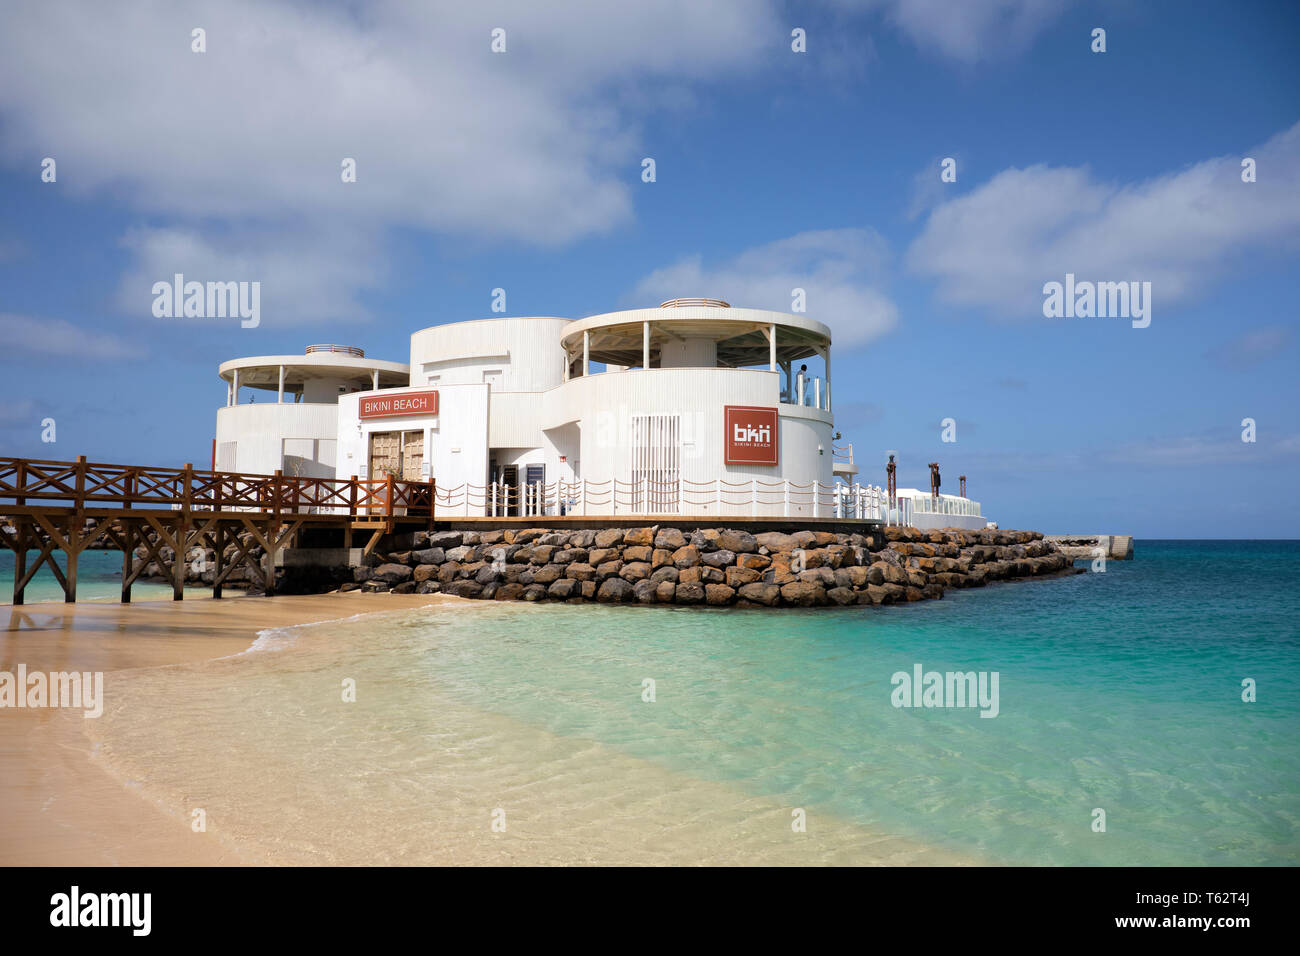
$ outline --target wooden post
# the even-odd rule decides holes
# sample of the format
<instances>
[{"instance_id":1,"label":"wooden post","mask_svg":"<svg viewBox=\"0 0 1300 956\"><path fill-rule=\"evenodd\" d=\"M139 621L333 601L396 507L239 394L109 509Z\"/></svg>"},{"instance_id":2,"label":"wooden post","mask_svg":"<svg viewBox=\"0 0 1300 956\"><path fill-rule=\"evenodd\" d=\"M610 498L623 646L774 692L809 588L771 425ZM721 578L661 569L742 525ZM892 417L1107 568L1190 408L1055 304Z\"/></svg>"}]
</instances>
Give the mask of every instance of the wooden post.
<instances>
[{"instance_id":1,"label":"wooden post","mask_svg":"<svg viewBox=\"0 0 1300 956\"><path fill-rule=\"evenodd\" d=\"M184 584L187 562L187 545L192 527L192 500L193 468L192 463L186 463L183 469L180 519L175 534L175 550L173 564L173 600L183 600Z\"/></svg>"},{"instance_id":2,"label":"wooden post","mask_svg":"<svg viewBox=\"0 0 1300 956\"><path fill-rule=\"evenodd\" d=\"M436 493L436 483L432 478L428 484L429 488L429 510L427 530L432 533L434 529ZM468 495L468 486L467 488L467 497Z\"/></svg>"},{"instance_id":3,"label":"wooden post","mask_svg":"<svg viewBox=\"0 0 1300 956\"><path fill-rule=\"evenodd\" d=\"M79 545L84 521L81 510L77 509L67 520L65 545L66 565L65 603L75 603L76 597L78 562L79 564ZM84 455L78 458L79 465L84 466ZM81 500L80 490L77 499ZM79 484L82 476L79 472ZM55 560L51 554L50 561Z\"/></svg>"},{"instance_id":4,"label":"wooden post","mask_svg":"<svg viewBox=\"0 0 1300 956\"><path fill-rule=\"evenodd\" d=\"M215 557L213 599L222 599L222 575L224 563L225 533L225 523L218 519L215 530Z\"/></svg>"},{"instance_id":5,"label":"wooden post","mask_svg":"<svg viewBox=\"0 0 1300 956\"><path fill-rule=\"evenodd\" d=\"M130 575L133 570L134 554L133 527L129 519L122 519L121 524L123 528L123 561L121 599L121 603L128 605L131 601L131 592Z\"/></svg>"},{"instance_id":6,"label":"wooden post","mask_svg":"<svg viewBox=\"0 0 1300 956\"><path fill-rule=\"evenodd\" d=\"M282 470L278 469L274 473L275 481L275 487L273 499L273 516L268 528L267 539L268 546L265 557L265 575L266 593L268 597L274 595L275 575L275 558L278 550L276 546L281 522L281 514L283 505L282 486L283 479Z\"/></svg>"},{"instance_id":7,"label":"wooden post","mask_svg":"<svg viewBox=\"0 0 1300 956\"><path fill-rule=\"evenodd\" d=\"M20 506L24 506L26 502L26 498L22 493L25 485L26 471L26 462L20 459L17 465L16 484L17 493L16 501L16 505ZM15 577L15 582L19 579Z\"/></svg>"},{"instance_id":8,"label":"wooden post","mask_svg":"<svg viewBox=\"0 0 1300 956\"><path fill-rule=\"evenodd\" d=\"M16 606L23 605L25 587L19 588L26 575L27 553L27 524L22 518L15 518L16 542L13 598L12 603ZM18 467L20 476L19 487L21 488L22 463L20 462Z\"/></svg>"}]
</instances>

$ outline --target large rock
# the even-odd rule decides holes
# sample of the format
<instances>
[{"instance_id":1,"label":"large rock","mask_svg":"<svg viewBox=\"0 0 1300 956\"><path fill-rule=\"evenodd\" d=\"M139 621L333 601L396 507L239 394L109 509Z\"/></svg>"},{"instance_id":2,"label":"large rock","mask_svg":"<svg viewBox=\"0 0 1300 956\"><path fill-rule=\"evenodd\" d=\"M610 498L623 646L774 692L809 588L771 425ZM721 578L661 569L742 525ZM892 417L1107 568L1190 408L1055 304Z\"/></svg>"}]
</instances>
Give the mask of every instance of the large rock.
<instances>
[{"instance_id":1,"label":"large rock","mask_svg":"<svg viewBox=\"0 0 1300 956\"><path fill-rule=\"evenodd\" d=\"M462 545L462 533L454 531L443 531L433 533L429 535L427 543L430 548L449 549Z\"/></svg>"},{"instance_id":2,"label":"large rock","mask_svg":"<svg viewBox=\"0 0 1300 956\"><path fill-rule=\"evenodd\" d=\"M458 580L445 585L442 589L442 592L454 596L468 598L476 598L483 592L483 586L473 581L465 580Z\"/></svg>"},{"instance_id":3,"label":"large rock","mask_svg":"<svg viewBox=\"0 0 1300 956\"><path fill-rule=\"evenodd\" d=\"M647 604L655 603L656 599L656 592L658 585L654 582L648 579L643 579L635 582L633 586L633 596L636 601L640 603Z\"/></svg>"},{"instance_id":4,"label":"large rock","mask_svg":"<svg viewBox=\"0 0 1300 956\"><path fill-rule=\"evenodd\" d=\"M724 584L712 583L705 585L706 599L707 604L714 606L723 606L729 604L734 598L736 593L734 589Z\"/></svg>"},{"instance_id":5,"label":"large rock","mask_svg":"<svg viewBox=\"0 0 1300 956\"><path fill-rule=\"evenodd\" d=\"M535 583L545 585L549 585L560 579L565 575L566 569L564 566L557 564L548 564L533 571L531 583Z\"/></svg>"},{"instance_id":6,"label":"large rock","mask_svg":"<svg viewBox=\"0 0 1300 956\"><path fill-rule=\"evenodd\" d=\"M706 594L704 586L698 583L684 583L676 585L675 601L680 604L699 604L705 600Z\"/></svg>"},{"instance_id":7,"label":"large rock","mask_svg":"<svg viewBox=\"0 0 1300 956\"><path fill-rule=\"evenodd\" d=\"M817 606L826 604L828 600L826 589L819 584L802 581L795 581L781 586L781 596L784 603L794 606Z\"/></svg>"},{"instance_id":8,"label":"large rock","mask_svg":"<svg viewBox=\"0 0 1300 956\"><path fill-rule=\"evenodd\" d=\"M766 606L771 606L776 604L781 595L781 589L774 584L750 583L739 588L738 593L742 599Z\"/></svg>"},{"instance_id":9,"label":"large rock","mask_svg":"<svg viewBox=\"0 0 1300 956\"><path fill-rule=\"evenodd\" d=\"M835 587L826 592L831 601L838 605L842 606L856 603L856 594L851 588Z\"/></svg>"},{"instance_id":10,"label":"large rock","mask_svg":"<svg viewBox=\"0 0 1300 956\"><path fill-rule=\"evenodd\" d=\"M759 554L738 554L736 558L736 563L737 567L752 569L760 572L767 569L772 562L772 558L768 556Z\"/></svg>"},{"instance_id":11,"label":"large rock","mask_svg":"<svg viewBox=\"0 0 1300 956\"><path fill-rule=\"evenodd\" d=\"M575 563L569 565L566 569L565 576L579 581L592 581L596 575L596 569L587 563Z\"/></svg>"},{"instance_id":12,"label":"large rock","mask_svg":"<svg viewBox=\"0 0 1300 956\"><path fill-rule=\"evenodd\" d=\"M652 545L655 539L656 527L645 527L641 528L625 529L622 540L625 545L644 546Z\"/></svg>"},{"instance_id":13,"label":"large rock","mask_svg":"<svg viewBox=\"0 0 1300 956\"><path fill-rule=\"evenodd\" d=\"M507 583L499 586L492 597L496 600L518 600L523 594L525 590L525 586L517 583L513 584Z\"/></svg>"},{"instance_id":14,"label":"large rock","mask_svg":"<svg viewBox=\"0 0 1300 956\"><path fill-rule=\"evenodd\" d=\"M403 564L390 563L380 565L372 571L371 579L391 586L412 579L412 568Z\"/></svg>"},{"instance_id":15,"label":"large rock","mask_svg":"<svg viewBox=\"0 0 1300 956\"><path fill-rule=\"evenodd\" d=\"M739 567L726 568L725 575L725 584L735 588L758 581L761 577L761 572L752 569Z\"/></svg>"},{"instance_id":16,"label":"large rock","mask_svg":"<svg viewBox=\"0 0 1300 956\"><path fill-rule=\"evenodd\" d=\"M623 565L618 574L624 579L630 582L636 582L648 577L651 571L651 565L647 562L630 562Z\"/></svg>"},{"instance_id":17,"label":"large rock","mask_svg":"<svg viewBox=\"0 0 1300 956\"><path fill-rule=\"evenodd\" d=\"M715 551L704 553L701 556L701 560L704 564L714 568L723 568L735 563L736 553L728 549L720 549Z\"/></svg>"},{"instance_id":18,"label":"large rock","mask_svg":"<svg viewBox=\"0 0 1300 956\"><path fill-rule=\"evenodd\" d=\"M621 602L629 599L633 593L633 587L629 582L617 577L611 577L602 582L597 593L597 600L601 602L614 603Z\"/></svg>"},{"instance_id":19,"label":"large rock","mask_svg":"<svg viewBox=\"0 0 1300 956\"><path fill-rule=\"evenodd\" d=\"M679 569L694 567L700 563L700 551L693 545L688 545L676 550L673 554L673 559L675 566Z\"/></svg>"},{"instance_id":20,"label":"large rock","mask_svg":"<svg viewBox=\"0 0 1300 956\"><path fill-rule=\"evenodd\" d=\"M560 600L565 600L571 597L578 588L579 584L576 580L568 578L560 578L551 583L547 589L547 592L550 597Z\"/></svg>"},{"instance_id":21,"label":"large rock","mask_svg":"<svg viewBox=\"0 0 1300 956\"><path fill-rule=\"evenodd\" d=\"M434 547L411 552L412 558L416 563L424 565L435 565L443 563L445 559L445 550L440 547Z\"/></svg>"},{"instance_id":22,"label":"large rock","mask_svg":"<svg viewBox=\"0 0 1300 956\"><path fill-rule=\"evenodd\" d=\"M669 582L675 584L679 582L680 573L676 567L670 566L666 566L655 569L650 576L650 580L657 584L665 582Z\"/></svg>"},{"instance_id":23,"label":"large rock","mask_svg":"<svg viewBox=\"0 0 1300 956\"><path fill-rule=\"evenodd\" d=\"M413 580L418 583L422 583L435 578L438 570L436 566L431 564L419 565L413 569Z\"/></svg>"},{"instance_id":24,"label":"large rock","mask_svg":"<svg viewBox=\"0 0 1300 956\"><path fill-rule=\"evenodd\" d=\"M718 548L737 553L749 553L757 551L758 543L754 535L747 532L736 530L724 530L718 538Z\"/></svg>"},{"instance_id":25,"label":"large rock","mask_svg":"<svg viewBox=\"0 0 1300 956\"><path fill-rule=\"evenodd\" d=\"M654 548L671 552L686 545L687 541L681 530L674 528L664 528L659 530L653 542Z\"/></svg>"},{"instance_id":26,"label":"large rock","mask_svg":"<svg viewBox=\"0 0 1300 956\"><path fill-rule=\"evenodd\" d=\"M796 542L793 535L779 532L764 532L755 536L756 541L760 547L764 547L770 552L788 552L799 546Z\"/></svg>"},{"instance_id":27,"label":"large rock","mask_svg":"<svg viewBox=\"0 0 1300 956\"><path fill-rule=\"evenodd\" d=\"M597 532L595 536L595 545L599 548L609 548L622 542L624 538L624 531L621 529L606 529Z\"/></svg>"}]
</instances>

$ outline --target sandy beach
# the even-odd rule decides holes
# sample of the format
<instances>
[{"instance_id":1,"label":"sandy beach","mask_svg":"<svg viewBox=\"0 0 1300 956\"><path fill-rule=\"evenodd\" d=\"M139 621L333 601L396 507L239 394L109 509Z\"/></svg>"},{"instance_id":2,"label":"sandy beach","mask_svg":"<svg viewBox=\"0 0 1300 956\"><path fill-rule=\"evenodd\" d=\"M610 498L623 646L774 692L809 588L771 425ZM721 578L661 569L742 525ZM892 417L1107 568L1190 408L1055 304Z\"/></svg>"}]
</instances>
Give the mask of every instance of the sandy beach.
<instances>
[{"instance_id":1,"label":"sandy beach","mask_svg":"<svg viewBox=\"0 0 1300 956\"><path fill-rule=\"evenodd\" d=\"M95 762L81 711L3 708L0 717L0 865L215 865L259 862L238 858L206 833L197 833L118 781ZM1 605L0 671L14 672L20 663L30 671L117 671L190 663L236 654L248 648L262 629L338 619L363 613L425 606L447 598L355 593L277 597L271 599L236 597L215 601L208 598L140 602L133 604L34 604L21 607Z\"/></svg>"}]
</instances>

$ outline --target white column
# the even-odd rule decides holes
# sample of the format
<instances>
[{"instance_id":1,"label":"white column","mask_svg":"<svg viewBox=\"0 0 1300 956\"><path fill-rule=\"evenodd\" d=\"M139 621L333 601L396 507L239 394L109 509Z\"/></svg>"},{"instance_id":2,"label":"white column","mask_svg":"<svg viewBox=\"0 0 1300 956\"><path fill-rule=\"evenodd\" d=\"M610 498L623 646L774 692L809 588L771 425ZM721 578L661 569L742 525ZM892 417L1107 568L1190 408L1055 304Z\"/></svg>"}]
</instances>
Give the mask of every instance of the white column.
<instances>
[{"instance_id":1,"label":"white column","mask_svg":"<svg viewBox=\"0 0 1300 956\"><path fill-rule=\"evenodd\" d=\"M775 323L770 325L769 333L769 370L774 372L777 370L776 359L776 331L777 327Z\"/></svg>"},{"instance_id":2,"label":"white column","mask_svg":"<svg viewBox=\"0 0 1300 956\"><path fill-rule=\"evenodd\" d=\"M825 410L830 411L831 409L830 391L831 377L831 367L830 348L828 344L824 351L825 374L826 380L826 403Z\"/></svg>"},{"instance_id":3,"label":"white column","mask_svg":"<svg viewBox=\"0 0 1300 956\"><path fill-rule=\"evenodd\" d=\"M233 370L232 387L232 406L237 405L238 401L239 377L239 372L237 368Z\"/></svg>"},{"instance_id":4,"label":"white column","mask_svg":"<svg viewBox=\"0 0 1300 956\"><path fill-rule=\"evenodd\" d=\"M379 370L375 368L372 372L372 390L378 390L379 386Z\"/></svg>"},{"instance_id":5,"label":"white column","mask_svg":"<svg viewBox=\"0 0 1300 956\"><path fill-rule=\"evenodd\" d=\"M284 387L285 369L283 365L278 366L278 381L277 404L283 404L283 399Z\"/></svg>"},{"instance_id":6,"label":"white column","mask_svg":"<svg viewBox=\"0 0 1300 956\"><path fill-rule=\"evenodd\" d=\"M570 378L570 373L571 357L566 348L563 355L564 362L563 371L563 381L567 382Z\"/></svg>"},{"instance_id":7,"label":"white column","mask_svg":"<svg viewBox=\"0 0 1300 956\"><path fill-rule=\"evenodd\" d=\"M650 369L650 325L649 321L643 321L643 369Z\"/></svg>"},{"instance_id":8,"label":"white column","mask_svg":"<svg viewBox=\"0 0 1300 956\"><path fill-rule=\"evenodd\" d=\"M583 366L582 373L585 378L589 373L590 331L584 331L583 336Z\"/></svg>"}]
</instances>

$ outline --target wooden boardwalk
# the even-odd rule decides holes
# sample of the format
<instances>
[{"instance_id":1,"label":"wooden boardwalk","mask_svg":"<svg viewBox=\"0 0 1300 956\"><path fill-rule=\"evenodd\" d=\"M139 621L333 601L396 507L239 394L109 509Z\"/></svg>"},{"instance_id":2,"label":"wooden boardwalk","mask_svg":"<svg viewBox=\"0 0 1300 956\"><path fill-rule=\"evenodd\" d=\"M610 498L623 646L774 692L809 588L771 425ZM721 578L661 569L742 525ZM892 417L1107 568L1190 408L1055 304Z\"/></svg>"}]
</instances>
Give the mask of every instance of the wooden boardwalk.
<instances>
[{"instance_id":1,"label":"wooden boardwalk","mask_svg":"<svg viewBox=\"0 0 1300 956\"><path fill-rule=\"evenodd\" d=\"M223 583L240 567L269 594L274 593L276 556L306 527L341 528L348 548L355 531L369 532L367 552L388 532L434 527L435 484L392 479L328 479L194 470L190 463L179 469L90 463L82 456L74 462L0 457L0 543L15 553L13 604L23 605L25 588L42 565L48 566L64 591L65 602L75 602L79 554L96 545L123 551L121 602L130 602L132 584L152 562L172 579L174 600L182 600L187 555L198 546L215 552L213 597L221 598ZM59 550L66 556L66 573L54 559ZM233 559L226 561L226 546L234 547ZM134 553L139 546L147 551L142 559ZM29 564L28 550L39 552ZM259 545L264 554L252 554Z\"/></svg>"}]
</instances>

